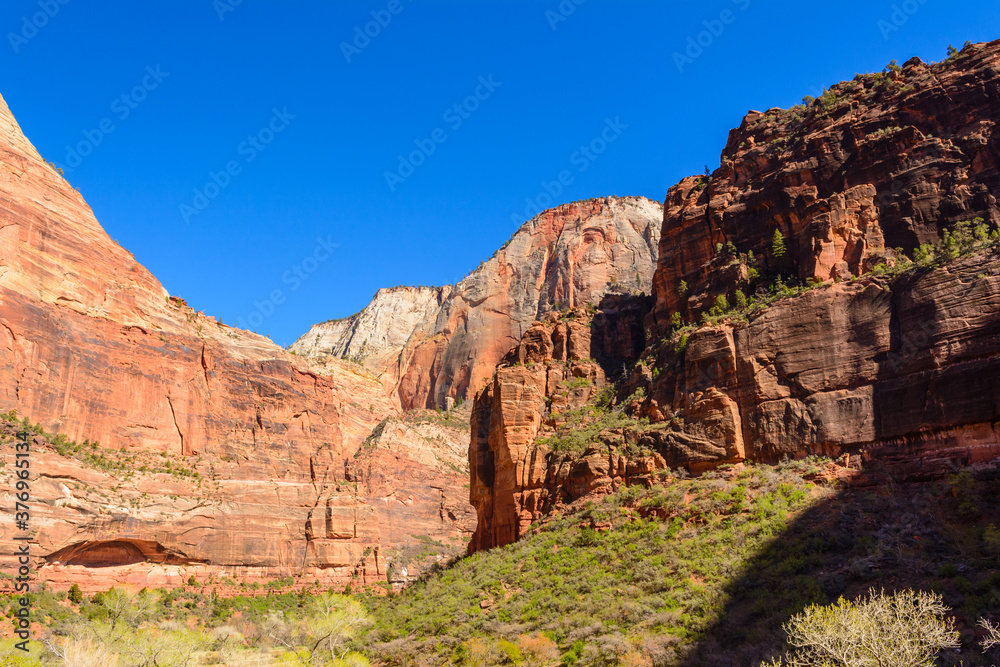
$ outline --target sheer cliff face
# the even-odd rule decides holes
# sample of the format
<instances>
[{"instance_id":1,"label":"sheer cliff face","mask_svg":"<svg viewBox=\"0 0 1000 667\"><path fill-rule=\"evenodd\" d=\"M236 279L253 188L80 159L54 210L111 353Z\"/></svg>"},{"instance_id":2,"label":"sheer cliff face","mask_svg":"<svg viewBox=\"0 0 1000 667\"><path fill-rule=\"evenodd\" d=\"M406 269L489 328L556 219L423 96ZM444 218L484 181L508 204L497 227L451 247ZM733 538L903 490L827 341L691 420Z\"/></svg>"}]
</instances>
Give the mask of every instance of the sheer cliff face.
<instances>
[{"instance_id":1,"label":"sheer cliff face","mask_svg":"<svg viewBox=\"0 0 1000 667\"><path fill-rule=\"evenodd\" d=\"M750 270L808 278L849 280L922 244L939 240L944 229L957 222L980 217L995 227L1000 220L1000 135L995 128L1000 115L1000 42L968 47L951 60L929 66L914 58L901 68L839 84L805 110L751 114L730 136L722 166L702 191L689 178L668 192L650 329L663 333L674 312L693 322L717 298L745 288ZM989 253L918 271L890 283L879 278L836 284L778 304L748 322L695 331L682 356L664 348L649 352L663 372L651 384L650 415L676 418L679 432L660 443L669 462L698 466L743 459L774 460L784 455L862 451L919 465L922 459L955 457L959 462L995 457L996 383L998 312L997 257ZM757 255L754 265L717 248L730 242L737 253ZM784 235L785 257L775 252L775 230Z\"/></svg>"},{"instance_id":2,"label":"sheer cliff face","mask_svg":"<svg viewBox=\"0 0 1000 667\"><path fill-rule=\"evenodd\" d=\"M23 134L4 101L0 98L0 223L0 287L42 304L55 305L81 314L112 319L126 326L140 326L178 331L174 318L166 311L166 292L156 279L127 252L108 237L79 193L67 184L40 156Z\"/></svg>"},{"instance_id":3,"label":"sheer cliff face","mask_svg":"<svg viewBox=\"0 0 1000 667\"><path fill-rule=\"evenodd\" d=\"M400 357L414 331L424 322L434 319L451 288L423 287L398 287L379 290L371 302L363 311L348 318L317 324L291 346L290 351L324 363L332 359L347 359L361 364L378 375L389 393L393 392L400 376Z\"/></svg>"},{"instance_id":4,"label":"sheer cliff face","mask_svg":"<svg viewBox=\"0 0 1000 667\"><path fill-rule=\"evenodd\" d=\"M733 292L741 275L726 266L730 259L716 245L732 243L739 253L754 252L763 271L778 270L804 278L849 278L871 268L889 248L907 250L936 239L947 225L979 216L995 223L1000 221L995 199L1000 191L1000 137L994 128L1000 116L1000 45L996 43L968 47L950 61L929 66L914 58L898 70L841 83L806 108L750 113L731 134L723 153L722 164L706 185L704 178L689 178L670 189L666 199L655 290L657 297L655 326L664 331L673 312L698 314L720 293ZM771 245L776 229L785 237L786 258L774 258ZM688 291L679 292L683 280Z\"/></svg>"},{"instance_id":5,"label":"sheer cliff face","mask_svg":"<svg viewBox=\"0 0 1000 667\"><path fill-rule=\"evenodd\" d=\"M662 206L647 199L611 197L559 206L526 223L500 251L457 285L440 289L401 288L380 291L366 311L340 324L318 325L292 348L301 353L333 352L341 357L370 357L369 365L395 388L403 407L442 407L447 397L471 397L488 382L497 363L536 319L559 309L597 303L608 292L625 290L650 291L662 216ZM404 344L399 344L402 322L378 316L387 300L408 301L394 306L409 314L426 313L415 322Z\"/></svg>"},{"instance_id":6,"label":"sheer cliff face","mask_svg":"<svg viewBox=\"0 0 1000 667\"><path fill-rule=\"evenodd\" d=\"M46 164L23 135L5 103L0 105L0 411L12 410L76 441L93 440L106 449L179 457L215 483L209 488L158 486L154 477L136 482L155 511L137 511L110 497L82 512L62 504L39 516L39 557L79 543L94 546L123 534L144 542L146 551L166 548L178 558L218 568L244 566L260 572L309 571L330 579L349 578L367 548L380 546L378 511L364 512L370 500L345 482L346 470L360 446L382 420L399 412L396 403L373 376L336 361L319 366L288 354L265 338L227 327L169 297L157 280L104 232L79 194ZM434 503L397 508L423 530L463 533L459 523L439 518L441 499L419 475L408 477L424 491L437 495ZM86 486L113 488L115 475L99 474L76 459L51 458L46 465L57 466L64 478ZM326 530L306 531L309 514L318 506L332 507ZM66 494L54 486L52 502Z\"/></svg>"},{"instance_id":7,"label":"sheer cliff face","mask_svg":"<svg viewBox=\"0 0 1000 667\"><path fill-rule=\"evenodd\" d=\"M668 191L650 316L645 318L647 346L618 395L645 392L629 406L632 416L649 418L651 424L623 433L599 433L588 450L570 455L551 451L536 441L553 395L545 378L553 345L539 344L543 332L528 331L518 350L546 350L535 367L503 364L475 401L471 452L472 498L480 517L470 551L511 543L555 508L632 483L648 483L649 472L667 467L700 471L746 460L771 461L814 454L883 461L903 475L932 477L953 467L1000 458L1000 259L996 247L890 278L876 274L850 279L923 243L937 242L950 224L980 216L995 227L1000 220L996 197L1000 194L1000 43L967 47L958 58L931 67L914 59L901 69L839 85L808 109L751 113L729 138L721 168L710 179L688 178ZM752 281L751 267L765 277L821 278L825 284L741 318L689 329L683 339L667 336L675 315L692 324L722 296L732 298ZM786 253L775 252L775 230L781 231Z\"/></svg>"}]
</instances>

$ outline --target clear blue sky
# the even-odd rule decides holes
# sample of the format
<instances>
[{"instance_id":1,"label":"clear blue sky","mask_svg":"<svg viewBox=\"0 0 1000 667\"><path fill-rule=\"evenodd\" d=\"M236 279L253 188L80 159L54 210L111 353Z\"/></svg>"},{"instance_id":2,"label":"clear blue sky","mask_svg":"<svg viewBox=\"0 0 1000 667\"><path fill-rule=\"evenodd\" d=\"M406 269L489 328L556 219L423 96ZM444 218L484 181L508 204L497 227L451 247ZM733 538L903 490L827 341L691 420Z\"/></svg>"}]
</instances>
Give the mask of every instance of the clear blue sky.
<instances>
[{"instance_id":1,"label":"clear blue sky","mask_svg":"<svg viewBox=\"0 0 1000 667\"><path fill-rule=\"evenodd\" d=\"M326 2L206 0L7 0L0 16L0 91L42 156L62 164L79 162L67 178L82 191L108 232L156 274L170 292L231 325L242 320L287 345L314 323L360 310L379 287L403 284L446 284L458 280L505 241L548 182L567 169L573 180L555 199L560 202L611 194L659 198L681 177L716 165L728 132L747 110L789 105L855 73L881 70L890 59L942 59L947 45L1000 38L1000 10L995 0L819 3L727 0L691 3L617 0L563 0L543 1L330 0ZM600 137L608 119L628 125L606 133L615 140L592 160L575 151ZM705 30L703 53L678 67L675 56ZM417 150L418 139L429 153L411 173L397 158ZM283 298L270 316L250 316L277 289ZM208 187L214 199L195 200L214 172L226 188ZM368 44L355 33L377 18ZM90 154L77 160L66 148L81 145ZM181 205L204 207L185 221ZM96 141L102 123L114 131ZM340 245L326 251L316 238ZM273 120L274 109L295 117Z\"/></svg>"}]
</instances>

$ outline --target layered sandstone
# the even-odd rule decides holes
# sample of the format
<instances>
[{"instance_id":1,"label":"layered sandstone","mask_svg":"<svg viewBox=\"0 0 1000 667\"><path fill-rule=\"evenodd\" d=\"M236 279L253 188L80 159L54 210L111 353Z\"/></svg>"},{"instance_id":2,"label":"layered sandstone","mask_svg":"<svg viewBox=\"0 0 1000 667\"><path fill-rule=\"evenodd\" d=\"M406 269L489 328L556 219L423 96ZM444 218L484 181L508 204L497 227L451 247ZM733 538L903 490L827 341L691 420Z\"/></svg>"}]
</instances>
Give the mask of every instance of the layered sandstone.
<instances>
[{"instance_id":1,"label":"layered sandstone","mask_svg":"<svg viewBox=\"0 0 1000 667\"><path fill-rule=\"evenodd\" d=\"M915 270L892 281L875 277L823 286L777 302L746 322L733 321L688 331L683 349L675 339L652 344L624 382L619 397L637 386L642 390L624 409L641 419L598 432L581 450L553 452L548 442L554 415L586 405L601 415L602 407L593 405L603 374L568 393L565 378L589 378L593 364L578 361L589 352L590 337L576 336L573 347L561 342L567 336L542 324L532 327L475 401L470 452L471 500L479 515L470 551L505 545L523 536L533 522L574 501L606 495L624 484L649 484L654 472L683 467L695 472L745 460L772 462L811 454L887 462L901 475L924 477L1000 456L1000 253L990 251L952 261L939 268Z\"/></svg>"},{"instance_id":2,"label":"layered sandstone","mask_svg":"<svg viewBox=\"0 0 1000 667\"><path fill-rule=\"evenodd\" d=\"M457 520L441 516L441 489L463 483L461 472L448 468L409 470L424 463L411 461L398 491L422 500L393 506L387 514L383 498L370 497L347 481L354 456L378 424L400 411L374 375L354 365L333 361L318 366L286 352L265 338L222 325L169 296L156 279L105 233L80 195L47 164L24 137L5 104L0 103L0 411L12 410L76 441L96 441L113 456L178 457L201 478L170 481L144 473L127 482L121 470L101 471L41 448L36 465L40 501L33 554L65 563L46 575L56 579L75 567L83 580L97 572L87 563L114 561L114 554L141 579L145 568L176 566L178 562L200 563L214 571L262 577L302 574L330 581L347 582L359 568L379 577L386 571L369 556L408 544L413 537L381 539L386 516L443 539L464 532L468 504L449 506ZM308 525L320 506L327 508L329 530L309 532ZM0 527L3 554L12 554L12 521ZM109 488L136 494L136 498L103 497ZM67 494L56 479L81 486ZM425 437L415 432L408 436L418 449Z\"/></svg>"},{"instance_id":3,"label":"layered sandstone","mask_svg":"<svg viewBox=\"0 0 1000 667\"><path fill-rule=\"evenodd\" d=\"M648 481L653 473L666 467L663 457L636 447L642 423L625 417L623 406L611 409L606 393L600 405L595 405L608 388L608 372L613 373L621 362L632 364L636 357L601 358L600 350L612 343L617 350L629 349L643 314L641 307L632 307L622 301L641 302L641 298L608 300L596 316L581 308L560 316L553 314L532 326L497 368L491 382L476 396L472 416L472 436L469 450L470 500L477 511L478 525L468 549L473 552L507 544L521 538L535 520L579 499L609 493L624 484ZM572 438L573 430L590 428L593 438Z\"/></svg>"},{"instance_id":4,"label":"layered sandstone","mask_svg":"<svg viewBox=\"0 0 1000 667\"><path fill-rule=\"evenodd\" d=\"M329 357L355 361L378 374L389 389L393 389L398 381L401 370L399 366L400 357L414 331L424 322L435 317L443 301L449 294L451 288L421 287L404 287L379 289L371 303L360 312L347 318L316 324L289 348L292 352L323 363Z\"/></svg>"},{"instance_id":5,"label":"layered sandstone","mask_svg":"<svg viewBox=\"0 0 1000 667\"><path fill-rule=\"evenodd\" d=\"M984 461L1000 456L1000 433L996 425L1000 410L1000 255L990 252L954 261L940 268L914 271L891 282L874 278L826 286L778 302L747 323L704 327L693 332L683 353L664 345L658 356L659 377L653 381L647 411L662 419L673 417L672 428L659 433L654 445L671 465L695 467L749 459L774 462L785 456L858 454L906 463L911 470Z\"/></svg>"},{"instance_id":6,"label":"layered sandstone","mask_svg":"<svg viewBox=\"0 0 1000 667\"><path fill-rule=\"evenodd\" d=\"M403 407L445 407L447 398L471 397L488 382L496 365L537 318L561 309L596 304L608 293L650 291L662 216L660 204L638 197L609 197L559 206L543 213L527 223L491 258L456 285L444 288L406 288L380 291L364 312L338 324L318 325L291 348L301 354L332 353L341 357L370 359L366 363L393 387ZM397 320L391 312L403 313Z\"/></svg>"},{"instance_id":7,"label":"layered sandstone","mask_svg":"<svg viewBox=\"0 0 1000 667\"><path fill-rule=\"evenodd\" d=\"M653 325L662 333L674 312L693 317L708 308L717 294L733 294L752 268L761 273L827 280L862 274L895 248L909 252L922 243L936 241L948 225L977 217L1000 223L996 198L1000 188L1000 135L994 130L1000 115L1000 42L966 47L958 57L931 66L913 58L900 68L838 84L807 107L749 113L729 135L720 166L711 176L686 178L667 192L655 285L657 300ZM753 265L733 266L727 243L743 256L754 253ZM774 257L772 243L775 231L784 235L787 256Z\"/></svg>"},{"instance_id":8,"label":"layered sandstone","mask_svg":"<svg viewBox=\"0 0 1000 667\"><path fill-rule=\"evenodd\" d=\"M871 269L892 264L921 244L938 242L945 230L958 221L981 218L994 230L1000 218L995 196L1000 190L996 99L1000 99L1000 43L968 47L948 62L931 66L914 59L900 69L838 85L808 108L750 114L732 135L713 178L687 178L668 192L645 351L616 389L618 400L632 395L625 408L639 423L598 433L584 451L553 452L543 431L548 387L538 369L503 364L475 404L470 464L479 522L471 551L506 544L524 534L530 524L566 504L634 482L649 484L649 473L668 466L698 472L723 464L820 454L886 462L902 475L933 476L961 465L1000 458L1000 257L996 244L981 243L979 252L907 271L892 280ZM769 299L769 285L819 278L814 288L773 302L769 307L725 316L719 312L720 296L732 306L748 295ZM519 349L549 350L539 332L528 332ZM714 305L716 325L676 327L694 322ZM779 253L774 231L780 231L786 252Z\"/></svg>"}]
</instances>

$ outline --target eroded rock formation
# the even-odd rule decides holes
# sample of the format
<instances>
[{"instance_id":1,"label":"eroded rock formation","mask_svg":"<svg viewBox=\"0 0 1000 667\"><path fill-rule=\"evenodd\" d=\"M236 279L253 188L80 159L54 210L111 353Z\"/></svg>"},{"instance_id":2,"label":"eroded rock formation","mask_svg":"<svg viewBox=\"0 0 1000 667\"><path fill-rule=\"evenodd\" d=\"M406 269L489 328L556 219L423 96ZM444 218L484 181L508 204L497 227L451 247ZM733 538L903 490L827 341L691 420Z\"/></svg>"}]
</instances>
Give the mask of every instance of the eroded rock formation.
<instances>
[{"instance_id":1,"label":"eroded rock formation","mask_svg":"<svg viewBox=\"0 0 1000 667\"><path fill-rule=\"evenodd\" d=\"M621 350L630 349L636 327L642 320L641 299L605 301L606 311L599 311L596 317L582 308L536 321L498 367L491 383L476 396L472 417L472 436L469 451L470 499L478 515L477 530L469 546L470 552L507 544L522 536L534 520L581 498L609 493L624 483L634 483L667 466L662 457L636 449L638 420L630 420L606 404L593 407L608 387L607 373L595 359L600 345ZM572 432L589 428L593 433L591 438L576 438ZM623 358L604 361L612 373ZM630 365L636 357L624 359ZM605 394L602 404L612 398Z\"/></svg>"},{"instance_id":2,"label":"eroded rock formation","mask_svg":"<svg viewBox=\"0 0 1000 667\"><path fill-rule=\"evenodd\" d=\"M447 398L471 397L488 382L496 365L537 318L563 308L597 304L608 292L650 291L663 210L657 202L635 197L609 197L558 206L527 222L494 256L456 285L443 288L400 288L380 291L364 312L340 322L316 326L293 346L293 351L315 357L324 354L365 359L367 365L394 387L403 407L444 407ZM397 311L404 314L399 319L387 314Z\"/></svg>"},{"instance_id":3,"label":"eroded rock formation","mask_svg":"<svg viewBox=\"0 0 1000 667\"><path fill-rule=\"evenodd\" d=\"M993 230L1000 219L1000 143L995 128L1000 112L1000 44L970 46L945 63L927 65L914 58L902 67L839 85L807 108L750 113L730 135L721 166L711 177L687 178L667 193L651 313L646 319L646 344L640 360L619 384L617 395L638 423L593 434L585 449L554 454L543 430L550 388L541 369L504 364L476 401L471 455L472 500L480 515L472 551L509 543L561 504L600 495L633 480L649 484L649 473L667 467L701 471L723 464L820 454L884 461L902 475L933 476L960 465L1000 458L1000 253L982 242L980 251L887 278L877 265L892 266L921 244L938 242L944 231L959 221L980 218ZM818 281L814 288L776 301L765 309L725 315L729 308L780 281ZM517 354L526 358L556 358L538 327L525 334ZM671 332L713 309L717 324Z\"/></svg>"},{"instance_id":4,"label":"eroded rock formation","mask_svg":"<svg viewBox=\"0 0 1000 667\"><path fill-rule=\"evenodd\" d=\"M1000 190L1000 135L994 130L1000 115L1000 46L996 43L966 47L959 56L933 66L912 58L901 67L838 84L807 107L749 113L732 132L722 153L722 166L710 176L685 178L667 193L654 289L657 296L654 326L664 332L673 312L696 315L706 309L718 294L732 294L750 268L802 278L849 278L870 269L896 247L908 252L923 243L937 240L948 225L978 217L1000 223L996 197ZM755 253L754 266L735 266L725 246L730 243L740 254ZM775 258L772 247L775 230L783 235L787 256Z\"/></svg>"},{"instance_id":5,"label":"eroded rock formation","mask_svg":"<svg viewBox=\"0 0 1000 667\"><path fill-rule=\"evenodd\" d=\"M471 531L468 504L452 492L465 481L464 470L441 466L420 468L438 455L409 453L396 493L413 500L389 505L347 479L355 455L378 424L399 414L398 403L372 374L337 360L317 365L288 353L263 337L225 326L170 297L153 276L105 233L80 195L38 155L0 99L0 411L11 410L75 441L97 441L106 460L135 460L139 470L111 466L80 455L60 456L42 441L33 455L37 508L32 517L33 555L53 557L45 576L55 583L63 580L165 583L183 581L181 561L209 573L265 579L296 574L342 584L358 573L365 580L386 575L378 554L410 545L417 533L448 540ZM0 555L9 560L14 549L12 521L0 525ZM85 567L89 561L114 562L128 571L95 575ZM427 445L426 434L406 429L400 436L415 452ZM322 505L326 529L310 533L308 525ZM4 485L12 479L13 450L5 446ZM163 461L191 473L179 476L164 470ZM441 435L457 448L464 435ZM162 551L173 555L162 563L150 555ZM412 526L406 536L393 525Z\"/></svg>"}]
</instances>

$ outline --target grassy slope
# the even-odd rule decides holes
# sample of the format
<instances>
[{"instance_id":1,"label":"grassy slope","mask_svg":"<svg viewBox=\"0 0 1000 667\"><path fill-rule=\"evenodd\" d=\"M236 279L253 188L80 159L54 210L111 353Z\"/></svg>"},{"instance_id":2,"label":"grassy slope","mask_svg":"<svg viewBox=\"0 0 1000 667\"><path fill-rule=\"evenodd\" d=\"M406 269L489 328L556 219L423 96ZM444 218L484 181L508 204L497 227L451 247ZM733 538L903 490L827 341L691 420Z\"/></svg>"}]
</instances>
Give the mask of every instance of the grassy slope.
<instances>
[{"instance_id":1,"label":"grassy slope","mask_svg":"<svg viewBox=\"0 0 1000 667\"><path fill-rule=\"evenodd\" d=\"M839 489L831 483L806 481L801 475L817 464L798 462L775 467L753 466L741 472L713 473L694 480L671 480L647 492L631 488L576 515L557 518L534 535L512 545L473 556L391 598L370 603L376 626L364 643L371 656L389 664L531 664L528 639L543 633L556 642L564 664L753 665L781 649L782 623L809 603L825 603L861 594L872 586L890 589L910 587L940 591L955 610L967 649L961 654L965 665L985 664L972 646L972 627L979 616L1000 612L1000 535L1000 510L995 501L1000 482L996 472L962 473L935 484L886 484L875 487ZM495 648L486 656L479 650L484 643Z\"/></svg>"}]
</instances>

